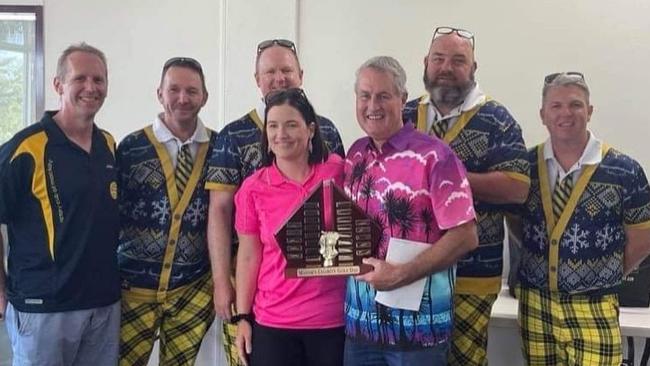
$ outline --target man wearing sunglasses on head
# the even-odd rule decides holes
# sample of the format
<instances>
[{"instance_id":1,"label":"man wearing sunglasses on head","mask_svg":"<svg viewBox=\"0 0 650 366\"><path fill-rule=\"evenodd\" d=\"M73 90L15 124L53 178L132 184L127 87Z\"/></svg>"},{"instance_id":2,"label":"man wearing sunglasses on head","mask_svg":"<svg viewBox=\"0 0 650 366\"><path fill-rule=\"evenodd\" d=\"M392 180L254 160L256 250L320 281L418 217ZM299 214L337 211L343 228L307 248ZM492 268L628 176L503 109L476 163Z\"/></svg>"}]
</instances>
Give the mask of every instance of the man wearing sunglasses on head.
<instances>
[{"instance_id":1,"label":"man wearing sunglasses on head","mask_svg":"<svg viewBox=\"0 0 650 366\"><path fill-rule=\"evenodd\" d=\"M502 269L502 258L504 235L502 205L523 202L527 196L529 185L526 151L520 127L505 107L484 94L475 80L477 65L474 55L475 37L470 31L449 27L438 27L435 31L428 53L424 58L424 84L428 93L420 98L409 101L404 108L404 121L414 123L419 130L436 136L448 144L464 164L468 172L467 176L473 193L478 222L479 247L469 253L457 263L457 281L454 298L455 307L453 339L449 359L450 365L487 365L487 329L492 306L500 290Z\"/></svg>"},{"instance_id":2,"label":"man wearing sunglasses on head","mask_svg":"<svg viewBox=\"0 0 650 366\"><path fill-rule=\"evenodd\" d=\"M285 39L271 39L261 42L257 47L254 77L262 97L260 103L244 116L226 125L219 134L209 162L208 180L206 187L210 192L208 238L214 285L214 297L216 314L224 321L223 333L226 356L230 365L239 365L235 342L236 326L227 323L234 314L232 307L234 296L231 280L231 259L235 257L237 249L237 240L233 230L234 194L245 179L261 166L261 143L262 129L264 122L260 116L264 116L264 97L269 93L276 90L301 87L303 74L298 58L296 48L293 42ZM320 132L329 150L344 158L343 145L337 129L330 120L321 116L317 116Z\"/></svg>"},{"instance_id":3,"label":"man wearing sunglasses on head","mask_svg":"<svg viewBox=\"0 0 650 366\"><path fill-rule=\"evenodd\" d=\"M650 253L650 191L645 173L636 161L598 139L587 127L593 111L589 98L589 89L582 74L575 72L548 74L544 84L540 116L550 135L549 139L529 151L531 187L529 195L520 213L523 232L519 276L519 313L524 355L528 365L620 365L622 360L621 334L619 326L617 288L623 277L638 265Z\"/></svg>"},{"instance_id":4,"label":"man wearing sunglasses on head","mask_svg":"<svg viewBox=\"0 0 650 366\"><path fill-rule=\"evenodd\" d=\"M129 135L120 143L117 153L119 172L121 227L118 254L123 290L120 365L147 365L156 337L160 340L160 365L193 365L204 336L215 317L212 299L213 290L207 242L207 220L208 192L204 190L207 168L207 159L214 145L216 134L205 127L198 115L208 98L203 70L198 61L187 57L173 57L164 64L157 96L163 110L150 125Z\"/></svg>"}]
</instances>

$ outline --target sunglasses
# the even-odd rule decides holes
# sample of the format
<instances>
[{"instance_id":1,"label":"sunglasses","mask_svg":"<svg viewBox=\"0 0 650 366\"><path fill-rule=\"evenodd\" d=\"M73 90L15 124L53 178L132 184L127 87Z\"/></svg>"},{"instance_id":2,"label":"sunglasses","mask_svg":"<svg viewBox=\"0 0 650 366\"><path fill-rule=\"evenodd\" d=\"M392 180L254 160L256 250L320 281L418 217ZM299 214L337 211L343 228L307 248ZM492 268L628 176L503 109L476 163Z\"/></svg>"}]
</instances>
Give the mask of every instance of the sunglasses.
<instances>
[{"instance_id":1,"label":"sunglasses","mask_svg":"<svg viewBox=\"0 0 650 366\"><path fill-rule=\"evenodd\" d=\"M173 57L166 61L162 69L167 69L171 67L176 66L188 67L202 73L203 72L201 64L196 60L192 58L186 57Z\"/></svg>"},{"instance_id":2,"label":"sunglasses","mask_svg":"<svg viewBox=\"0 0 650 366\"><path fill-rule=\"evenodd\" d=\"M584 83L585 79L583 73L572 71L568 71L570 72L559 72L550 74L546 76L545 75L544 82L545 84L549 84L553 82L558 76L563 75L570 77L577 78L583 81Z\"/></svg>"},{"instance_id":3,"label":"sunglasses","mask_svg":"<svg viewBox=\"0 0 650 366\"><path fill-rule=\"evenodd\" d=\"M434 40L441 35L445 35L455 33L459 36L466 39L470 40L473 51L475 46L475 38L473 33L469 31L462 29L452 27L448 27L437 27L434 32L432 40Z\"/></svg>"},{"instance_id":4,"label":"sunglasses","mask_svg":"<svg viewBox=\"0 0 650 366\"><path fill-rule=\"evenodd\" d=\"M290 49L294 54L297 54L296 47L292 41L284 39L269 39L271 40L266 40L259 43L257 47L257 55L261 54L264 50L275 45Z\"/></svg>"}]
</instances>

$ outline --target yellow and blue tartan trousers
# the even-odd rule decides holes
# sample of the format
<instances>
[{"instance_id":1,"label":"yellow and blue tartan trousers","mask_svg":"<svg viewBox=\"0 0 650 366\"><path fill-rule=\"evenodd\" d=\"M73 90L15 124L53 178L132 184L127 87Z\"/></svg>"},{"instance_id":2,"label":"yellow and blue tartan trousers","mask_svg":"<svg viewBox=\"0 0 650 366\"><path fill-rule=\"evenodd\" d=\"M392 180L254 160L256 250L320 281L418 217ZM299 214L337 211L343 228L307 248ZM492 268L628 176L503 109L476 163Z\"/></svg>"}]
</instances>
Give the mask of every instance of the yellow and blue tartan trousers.
<instances>
[{"instance_id":1,"label":"yellow and blue tartan trousers","mask_svg":"<svg viewBox=\"0 0 650 366\"><path fill-rule=\"evenodd\" d=\"M231 324L227 321L222 322L222 340L224 347L225 356L228 366L243 366L244 364L240 361L236 345L237 325L235 324ZM234 288L235 282L235 277L231 275L231 282ZM232 313L236 314L237 312L233 304L232 309ZM233 270L235 267L235 263L233 263ZM232 261L236 263L236 260Z\"/></svg>"},{"instance_id":2,"label":"yellow and blue tartan trousers","mask_svg":"<svg viewBox=\"0 0 650 366\"><path fill-rule=\"evenodd\" d=\"M552 293L548 291L522 287L518 289L519 307L519 321L523 345L523 354L527 365L606 366L619 366L622 361L622 353L621 336L618 318L619 314L618 298L616 294L610 294L599 296L575 295Z\"/></svg>"},{"instance_id":3,"label":"yellow and blue tartan trousers","mask_svg":"<svg viewBox=\"0 0 650 366\"><path fill-rule=\"evenodd\" d=\"M485 295L476 295L454 294L454 325L448 361L449 366L487 365L487 356L488 326L492 307L497 298L497 294Z\"/></svg>"},{"instance_id":4,"label":"yellow and blue tartan trousers","mask_svg":"<svg viewBox=\"0 0 650 366\"><path fill-rule=\"evenodd\" d=\"M224 321L222 327L222 340L224 345L225 357L227 362L229 366L243 366L238 356L236 345L237 325L235 324L231 324L227 321Z\"/></svg>"},{"instance_id":5,"label":"yellow and blue tartan trousers","mask_svg":"<svg viewBox=\"0 0 650 366\"><path fill-rule=\"evenodd\" d=\"M210 272L191 284L167 292L167 300L161 303L155 300L155 290L139 289L132 289L123 293L120 345L120 366L143 366L147 365L155 341L158 337L160 353L159 365L163 366L180 365L193 365L199 350L203 338L215 318L214 308L212 298L213 290Z\"/></svg>"}]
</instances>

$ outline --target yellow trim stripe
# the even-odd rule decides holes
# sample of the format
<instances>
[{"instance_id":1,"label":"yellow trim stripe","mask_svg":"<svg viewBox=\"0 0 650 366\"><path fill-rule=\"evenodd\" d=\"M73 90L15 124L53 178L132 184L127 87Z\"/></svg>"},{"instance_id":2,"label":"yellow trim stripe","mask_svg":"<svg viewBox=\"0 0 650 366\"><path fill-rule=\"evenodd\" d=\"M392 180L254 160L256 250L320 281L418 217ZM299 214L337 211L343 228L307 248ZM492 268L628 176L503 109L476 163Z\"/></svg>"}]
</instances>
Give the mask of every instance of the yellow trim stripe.
<instances>
[{"instance_id":1,"label":"yellow trim stripe","mask_svg":"<svg viewBox=\"0 0 650 366\"><path fill-rule=\"evenodd\" d=\"M516 172L506 171L501 171L502 173L511 178L524 183L528 185L530 185L531 181L530 182L530 177L524 174Z\"/></svg>"},{"instance_id":2,"label":"yellow trim stripe","mask_svg":"<svg viewBox=\"0 0 650 366\"><path fill-rule=\"evenodd\" d=\"M264 126L264 124L261 118L258 114L256 109L254 109L249 112L249 116L255 123L260 130L263 130Z\"/></svg>"},{"instance_id":3,"label":"yellow trim stripe","mask_svg":"<svg viewBox=\"0 0 650 366\"><path fill-rule=\"evenodd\" d=\"M45 163L45 147L48 141L47 134L43 131L30 136L19 145L11 159L12 163L19 155L26 154L31 156L34 162L34 171L32 177L32 192L40 204L47 236L48 250L53 261L55 259L54 250L55 252L54 243L55 234L53 213L47 187Z\"/></svg>"},{"instance_id":4,"label":"yellow trim stripe","mask_svg":"<svg viewBox=\"0 0 650 366\"><path fill-rule=\"evenodd\" d=\"M234 185L224 184L212 182L207 182L205 186L206 190L212 190L223 191L234 192L237 190L238 186Z\"/></svg>"},{"instance_id":5,"label":"yellow trim stripe","mask_svg":"<svg viewBox=\"0 0 650 366\"><path fill-rule=\"evenodd\" d=\"M425 95L421 96L418 106L417 119L417 123L416 127L418 131L428 134L427 127L427 118L428 108L427 100L429 96L425 94Z\"/></svg>"},{"instance_id":6,"label":"yellow trim stripe","mask_svg":"<svg viewBox=\"0 0 650 366\"><path fill-rule=\"evenodd\" d=\"M164 145L155 139L151 125L145 128L145 132L155 148L165 173L170 201L173 199L171 219L172 221L168 235L168 243L165 250L160 277L159 285L156 294L158 301L165 301L168 296L168 288L175 251L180 231L183 215L196 188L204 167L208 152L209 142L200 143L190 177L182 195L179 199L176 187L174 170L171 161L170 157Z\"/></svg>"},{"instance_id":7,"label":"yellow trim stripe","mask_svg":"<svg viewBox=\"0 0 650 366\"><path fill-rule=\"evenodd\" d=\"M457 277L455 289L455 293L459 294L478 295L490 295L499 293L501 289L502 277L500 276L496 276L494 277Z\"/></svg>"},{"instance_id":8,"label":"yellow trim stripe","mask_svg":"<svg viewBox=\"0 0 650 366\"><path fill-rule=\"evenodd\" d=\"M546 222L547 232L547 237L551 237L552 230L555 225L555 218L552 211L552 197L550 189L548 173L543 153L543 143L537 146L537 152L538 176L543 209Z\"/></svg>"},{"instance_id":9,"label":"yellow trim stripe","mask_svg":"<svg viewBox=\"0 0 650 366\"><path fill-rule=\"evenodd\" d=\"M463 112L455 123L451 127L447 132L444 137L444 141L449 144L456 138L469 122L476 114L482 106L486 103L488 99L486 97L485 101L479 104L470 110Z\"/></svg>"},{"instance_id":10,"label":"yellow trim stripe","mask_svg":"<svg viewBox=\"0 0 650 366\"><path fill-rule=\"evenodd\" d=\"M458 136L463 129L476 114L480 108L486 104L492 98L486 97L484 101L480 103L470 110L463 112L447 132L444 137L443 141L449 144ZM424 94L420 99L418 107L417 129L420 131L428 134L427 127L427 120L428 106L427 101L428 95Z\"/></svg>"},{"instance_id":11,"label":"yellow trim stripe","mask_svg":"<svg viewBox=\"0 0 650 366\"><path fill-rule=\"evenodd\" d=\"M151 125L144 128L145 134L154 147L161 164L166 182L168 196L170 203L170 207L175 207L178 201L178 193L176 188L174 168L170 157L164 145L156 139Z\"/></svg>"},{"instance_id":12,"label":"yellow trim stripe","mask_svg":"<svg viewBox=\"0 0 650 366\"><path fill-rule=\"evenodd\" d=\"M115 156L115 147L116 143L112 135L109 133L105 131L101 131L104 136L106 140L106 143L113 156L114 158Z\"/></svg>"},{"instance_id":13,"label":"yellow trim stripe","mask_svg":"<svg viewBox=\"0 0 650 366\"><path fill-rule=\"evenodd\" d=\"M574 212L580 197L584 192L588 183L599 165L588 165L582 172L561 215L558 220L553 226L549 238L549 287L551 291L558 291L558 279L559 253L560 241L568 223ZM548 217L549 213L553 218L552 207L552 196L551 196L546 163L543 157L543 145L538 145L538 168L540 180L540 187L544 186L547 188L541 190L544 209L547 220L547 228L550 228ZM602 144L601 156L605 156L609 150L609 146Z\"/></svg>"},{"instance_id":14,"label":"yellow trim stripe","mask_svg":"<svg viewBox=\"0 0 650 366\"><path fill-rule=\"evenodd\" d=\"M623 226L628 229L649 229L650 227L650 221L648 221L644 222L635 224L627 224Z\"/></svg>"}]
</instances>

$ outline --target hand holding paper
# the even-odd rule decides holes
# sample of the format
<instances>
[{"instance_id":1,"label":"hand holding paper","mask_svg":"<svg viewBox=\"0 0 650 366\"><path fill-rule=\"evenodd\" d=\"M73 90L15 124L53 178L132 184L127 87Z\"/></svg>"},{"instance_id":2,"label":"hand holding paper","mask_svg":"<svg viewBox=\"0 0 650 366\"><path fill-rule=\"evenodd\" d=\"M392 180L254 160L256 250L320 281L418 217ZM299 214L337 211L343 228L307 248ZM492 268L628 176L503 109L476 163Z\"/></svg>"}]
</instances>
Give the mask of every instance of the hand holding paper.
<instances>
[{"instance_id":1,"label":"hand holding paper","mask_svg":"<svg viewBox=\"0 0 650 366\"><path fill-rule=\"evenodd\" d=\"M390 307L415 311L419 310L426 282L426 276L407 285L388 291L377 291L375 301ZM431 247L431 244L395 238L391 238L388 245L388 249L386 259L386 265L392 266L391 263L400 264L409 262L422 252Z\"/></svg>"}]
</instances>

